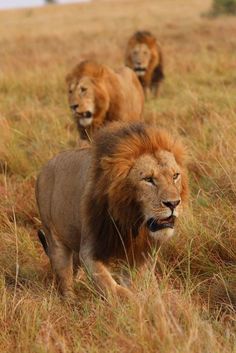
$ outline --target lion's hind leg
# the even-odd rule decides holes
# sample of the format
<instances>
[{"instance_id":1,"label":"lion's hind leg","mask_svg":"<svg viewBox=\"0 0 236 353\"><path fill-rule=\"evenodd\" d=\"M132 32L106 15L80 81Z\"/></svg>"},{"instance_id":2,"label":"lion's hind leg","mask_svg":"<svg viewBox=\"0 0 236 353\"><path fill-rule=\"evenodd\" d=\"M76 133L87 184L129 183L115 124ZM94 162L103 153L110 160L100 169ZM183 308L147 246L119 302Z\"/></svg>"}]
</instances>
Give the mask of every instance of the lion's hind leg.
<instances>
[{"instance_id":1,"label":"lion's hind leg","mask_svg":"<svg viewBox=\"0 0 236 353\"><path fill-rule=\"evenodd\" d=\"M62 295L68 298L74 298L73 283L73 254L72 250L62 243L57 235L55 231L49 231L49 234L46 234L46 237L48 246L48 250L47 254L48 254L53 272L56 278L56 281L59 287L59 289Z\"/></svg>"}]
</instances>

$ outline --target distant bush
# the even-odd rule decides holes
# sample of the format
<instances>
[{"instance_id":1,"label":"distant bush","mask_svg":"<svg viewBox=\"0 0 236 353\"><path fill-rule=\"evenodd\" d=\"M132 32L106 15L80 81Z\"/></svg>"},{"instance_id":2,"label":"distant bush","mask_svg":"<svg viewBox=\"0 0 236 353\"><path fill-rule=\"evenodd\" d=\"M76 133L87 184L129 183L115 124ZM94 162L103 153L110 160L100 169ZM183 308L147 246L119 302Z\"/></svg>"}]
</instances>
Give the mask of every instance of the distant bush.
<instances>
[{"instance_id":1,"label":"distant bush","mask_svg":"<svg viewBox=\"0 0 236 353\"><path fill-rule=\"evenodd\" d=\"M232 14L236 15L236 0L213 0L213 4L211 13L212 15L227 14Z\"/></svg>"},{"instance_id":2,"label":"distant bush","mask_svg":"<svg viewBox=\"0 0 236 353\"><path fill-rule=\"evenodd\" d=\"M55 4L56 2L56 0L46 0L44 1L48 4Z\"/></svg>"}]
</instances>

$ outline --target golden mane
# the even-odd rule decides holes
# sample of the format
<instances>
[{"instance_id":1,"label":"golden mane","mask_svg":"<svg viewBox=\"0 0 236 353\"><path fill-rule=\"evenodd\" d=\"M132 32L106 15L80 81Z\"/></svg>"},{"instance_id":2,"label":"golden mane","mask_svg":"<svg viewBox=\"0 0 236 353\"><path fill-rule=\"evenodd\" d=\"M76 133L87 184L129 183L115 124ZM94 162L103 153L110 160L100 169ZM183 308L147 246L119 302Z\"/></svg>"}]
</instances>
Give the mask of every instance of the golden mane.
<instances>
[{"instance_id":1,"label":"golden mane","mask_svg":"<svg viewBox=\"0 0 236 353\"><path fill-rule=\"evenodd\" d=\"M86 60L76 65L72 71L66 76L66 81L68 85L71 81L76 79L79 80L84 76L90 76L88 77L98 78L102 77L104 73L104 66L94 61L88 60Z\"/></svg>"}]
</instances>

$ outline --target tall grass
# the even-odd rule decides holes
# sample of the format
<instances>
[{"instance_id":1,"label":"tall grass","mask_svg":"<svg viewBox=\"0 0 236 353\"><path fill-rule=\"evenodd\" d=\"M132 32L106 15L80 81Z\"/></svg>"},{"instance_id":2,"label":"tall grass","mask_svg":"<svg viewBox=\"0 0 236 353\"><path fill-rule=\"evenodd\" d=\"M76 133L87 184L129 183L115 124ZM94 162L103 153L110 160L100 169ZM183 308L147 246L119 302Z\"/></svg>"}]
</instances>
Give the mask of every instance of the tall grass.
<instances>
[{"instance_id":1,"label":"tall grass","mask_svg":"<svg viewBox=\"0 0 236 353\"><path fill-rule=\"evenodd\" d=\"M236 353L236 227L235 223L236 183L236 117L235 102L236 76L235 72L236 24L233 18L209 20L199 15L210 6L210 2L189 1L161 2L141 1L96 3L0 13L1 32L0 49L0 245L1 252L0 263L0 348L1 352L39 353L84 352L136 352ZM180 224L175 238L159 250L142 270L134 274L132 288L136 298L135 303L102 300L82 273L76 284L77 302L73 305L64 304L54 287L48 261L36 238L36 230L40 224L34 198L35 177L43 164L59 151L73 147L76 143L77 135L67 105L64 77L68 70L82 58L93 57L116 68L122 63L126 40L138 28L152 30L163 46L166 78L158 99L147 101L144 118L181 135L189 150L189 165L191 192L189 207Z\"/></svg>"}]
</instances>

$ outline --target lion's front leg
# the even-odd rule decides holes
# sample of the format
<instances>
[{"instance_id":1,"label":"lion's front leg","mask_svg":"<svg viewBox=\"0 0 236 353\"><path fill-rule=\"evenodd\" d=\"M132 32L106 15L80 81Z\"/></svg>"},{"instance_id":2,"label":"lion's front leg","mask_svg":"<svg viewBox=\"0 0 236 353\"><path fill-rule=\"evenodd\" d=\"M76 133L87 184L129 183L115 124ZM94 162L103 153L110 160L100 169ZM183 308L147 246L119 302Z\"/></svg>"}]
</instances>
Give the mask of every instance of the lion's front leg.
<instances>
[{"instance_id":1,"label":"lion's front leg","mask_svg":"<svg viewBox=\"0 0 236 353\"><path fill-rule=\"evenodd\" d=\"M118 284L113 278L110 272L106 266L100 261L93 259L90 253L87 249L83 249L83 246L81 249L80 256L81 262L84 266L89 275L91 276L96 286L101 293L107 297L111 294L119 297L128 298L126 297L132 298L132 292L128 289Z\"/></svg>"},{"instance_id":2,"label":"lion's front leg","mask_svg":"<svg viewBox=\"0 0 236 353\"><path fill-rule=\"evenodd\" d=\"M160 87L159 83L155 83L157 84L153 85L151 91L152 91L152 95L154 99L158 98L160 94Z\"/></svg>"}]
</instances>

